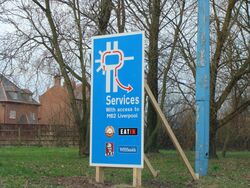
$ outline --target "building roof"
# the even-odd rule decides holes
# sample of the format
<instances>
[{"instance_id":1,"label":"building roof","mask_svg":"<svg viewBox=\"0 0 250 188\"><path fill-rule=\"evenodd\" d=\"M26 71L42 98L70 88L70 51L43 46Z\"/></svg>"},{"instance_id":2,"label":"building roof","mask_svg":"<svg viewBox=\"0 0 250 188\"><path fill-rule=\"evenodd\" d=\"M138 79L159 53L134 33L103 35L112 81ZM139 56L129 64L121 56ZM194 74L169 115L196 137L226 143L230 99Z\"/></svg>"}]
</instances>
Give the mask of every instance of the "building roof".
<instances>
[{"instance_id":1,"label":"building roof","mask_svg":"<svg viewBox=\"0 0 250 188\"><path fill-rule=\"evenodd\" d=\"M39 103L32 98L32 93L30 90L26 89L21 89L1 74L0 75L0 102L8 102L23 103L28 104L39 105Z\"/></svg>"}]
</instances>

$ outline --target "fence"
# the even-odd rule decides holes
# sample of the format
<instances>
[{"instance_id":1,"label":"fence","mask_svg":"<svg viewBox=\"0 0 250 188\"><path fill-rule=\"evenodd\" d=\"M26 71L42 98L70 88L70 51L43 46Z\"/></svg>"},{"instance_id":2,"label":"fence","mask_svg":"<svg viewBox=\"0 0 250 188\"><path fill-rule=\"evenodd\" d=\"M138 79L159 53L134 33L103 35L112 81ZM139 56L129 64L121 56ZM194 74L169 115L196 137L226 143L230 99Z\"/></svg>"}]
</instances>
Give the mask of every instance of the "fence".
<instances>
[{"instance_id":1,"label":"fence","mask_svg":"<svg viewBox=\"0 0 250 188\"><path fill-rule=\"evenodd\" d=\"M76 127L63 126L59 125L47 125L33 124L35 125L27 124L0 124L0 146L20 145L37 146L74 146L78 145L78 132L76 128Z\"/></svg>"}]
</instances>

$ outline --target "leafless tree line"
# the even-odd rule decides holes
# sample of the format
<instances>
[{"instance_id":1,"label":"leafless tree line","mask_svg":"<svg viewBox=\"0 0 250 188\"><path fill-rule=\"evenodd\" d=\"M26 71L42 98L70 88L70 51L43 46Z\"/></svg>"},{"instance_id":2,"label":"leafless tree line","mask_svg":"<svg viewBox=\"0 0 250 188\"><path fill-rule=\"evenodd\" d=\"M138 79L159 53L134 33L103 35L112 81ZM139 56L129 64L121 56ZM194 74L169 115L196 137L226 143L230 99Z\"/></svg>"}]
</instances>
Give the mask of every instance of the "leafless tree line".
<instances>
[{"instance_id":1,"label":"leafless tree line","mask_svg":"<svg viewBox=\"0 0 250 188\"><path fill-rule=\"evenodd\" d=\"M173 0L95 0L86 1L82 0L0 0L0 21L6 25L11 25L11 31L1 37L0 57L2 66L0 71L13 69L28 74L32 69L36 74L54 74L60 71L65 81L70 99L75 121L78 126L80 139L79 147L80 156L88 152L89 103L86 97L86 87L90 87L88 80L90 80L90 63L89 52L91 48L91 36L98 35L144 30L146 35L145 48L147 81L151 88L161 107L169 119L174 119L178 117L192 120L195 115L195 104L194 97L195 93L196 45L197 23L197 1ZM249 96L250 78L250 27L249 2L245 0L227 0L217 1L211 0L210 32L211 40L211 64L210 132L210 156L216 157L216 137L218 130L226 126L233 126L232 122L244 113L245 121L249 115L250 94ZM157 120L157 115L149 102L147 107L145 151L157 151L158 146L162 131L161 125ZM82 91L83 95L82 110L77 108L71 83L72 78L83 84ZM179 121L178 126L185 125L185 121ZM244 126L250 126L249 122Z\"/></svg>"}]
</instances>

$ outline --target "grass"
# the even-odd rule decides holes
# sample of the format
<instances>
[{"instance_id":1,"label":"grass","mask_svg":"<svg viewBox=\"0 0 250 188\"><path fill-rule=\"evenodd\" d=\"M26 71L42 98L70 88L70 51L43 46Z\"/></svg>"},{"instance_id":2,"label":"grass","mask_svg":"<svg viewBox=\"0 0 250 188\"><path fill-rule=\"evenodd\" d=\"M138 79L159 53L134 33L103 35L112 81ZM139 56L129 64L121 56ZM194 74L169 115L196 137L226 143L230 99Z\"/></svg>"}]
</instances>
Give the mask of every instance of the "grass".
<instances>
[{"instance_id":1,"label":"grass","mask_svg":"<svg viewBox=\"0 0 250 188\"><path fill-rule=\"evenodd\" d=\"M33 147L5 147L0 149L0 188L40 187L91 187L95 174L95 169L89 166L89 158L79 158L77 148L55 148ZM208 176L201 178L198 182L193 182L187 170L175 151L169 151L163 150L159 153L155 154L148 154L148 157L153 166L156 170L160 170L160 173L158 177L154 179L147 168L144 169L142 175L142 183L144 187L209 187L213 188L228 187L250 187L250 152L228 152L226 159L210 160L209 167ZM105 170L105 182L109 182L105 187L109 187L113 184L132 184L132 169L117 169L109 168ZM187 155L193 165L194 153L192 152L188 152Z\"/></svg>"}]
</instances>

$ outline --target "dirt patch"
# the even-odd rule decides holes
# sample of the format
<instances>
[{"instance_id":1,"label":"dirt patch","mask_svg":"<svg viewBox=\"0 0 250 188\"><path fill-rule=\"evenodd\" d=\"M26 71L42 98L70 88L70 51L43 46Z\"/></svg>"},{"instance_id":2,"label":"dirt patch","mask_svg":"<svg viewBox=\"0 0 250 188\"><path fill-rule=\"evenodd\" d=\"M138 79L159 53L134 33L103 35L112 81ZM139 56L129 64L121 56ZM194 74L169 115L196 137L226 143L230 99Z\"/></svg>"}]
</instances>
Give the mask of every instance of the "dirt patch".
<instances>
[{"instance_id":1,"label":"dirt patch","mask_svg":"<svg viewBox=\"0 0 250 188\"><path fill-rule=\"evenodd\" d=\"M177 187L177 185L169 182L165 182L155 179L151 179L153 180L148 180L144 182L143 183L143 187L148 188L146 187L155 188L173 188ZM178 187L194 188L196 188L197 187L194 181L190 181L184 184L179 184Z\"/></svg>"},{"instance_id":2,"label":"dirt patch","mask_svg":"<svg viewBox=\"0 0 250 188\"><path fill-rule=\"evenodd\" d=\"M28 180L28 179L24 182L23 183L21 187L27 188L28 187L53 187L74 188L132 188L132 181L131 184L115 184L109 181L105 181L105 183L104 184L98 183L95 182L94 178L91 178L86 176L58 177L48 177L44 176L37 180ZM173 184L169 182L164 182L160 180L154 179L149 179L142 182L142 188L175 188L177 184ZM182 187L193 188L200 187L193 182L189 182L185 184L179 184L178 187ZM3 182L0 177L0 188L4 186L5 182Z\"/></svg>"},{"instance_id":3,"label":"dirt patch","mask_svg":"<svg viewBox=\"0 0 250 188\"><path fill-rule=\"evenodd\" d=\"M113 186L109 183L107 183L101 184L97 183L93 180L83 176L75 176L71 177L62 177L56 178L53 180L54 184L58 185L59 186L63 186L69 188L102 188L107 188Z\"/></svg>"},{"instance_id":4,"label":"dirt patch","mask_svg":"<svg viewBox=\"0 0 250 188\"><path fill-rule=\"evenodd\" d=\"M166 183L157 180L155 179L151 179L153 180L146 181L145 184L143 184L144 187L157 188L171 188L174 186L171 186L171 184L164 182Z\"/></svg>"},{"instance_id":5,"label":"dirt patch","mask_svg":"<svg viewBox=\"0 0 250 188\"><path fill-rule=\"evenodd\" d=\"M245 178L246 176L246 180L250 182L250 175L246 175Z\"/></svg>"},{"instance_id":6,"label":"dirt patch","mask_svg":"<svg viewBox=\"0 0 250 188\"><path fill-rule=\"evenodd\" d=\"M53 181L53 185L62 186L68 188L128 188L133 186L131 185L121 184L115 185L109 182L105 182L104 184L96 183L94 179L92 179L82 176L75 176L73 177L59 177L52 180ZM150 180L152 181L147 181L143 183L142 187L159 188L173 188L174 186L170 184L155 180ZM191 186L186 186L189 187Z\"/></svg>"},{"instance_id":7,"label":"dirt patch","mask_svg":"<svg viewBox=\"0 0 250 188\"><path fill-rule=\"evenodd\" d=\"M94 179L89 179L86 177L77 176L73 177L61 177L55 178L53 184L55 184L58 186L62 186L68 188L130 188L133 186L131 185L122 184L116 185L112 184L108 182L103 183L105 184L100 184L95 182ZM148 181L143 183L142 187L158 188L173 188L174 186L170 184L161 182L156 180L151 180L153 181Z\"/></svg>"}]
</instances>

